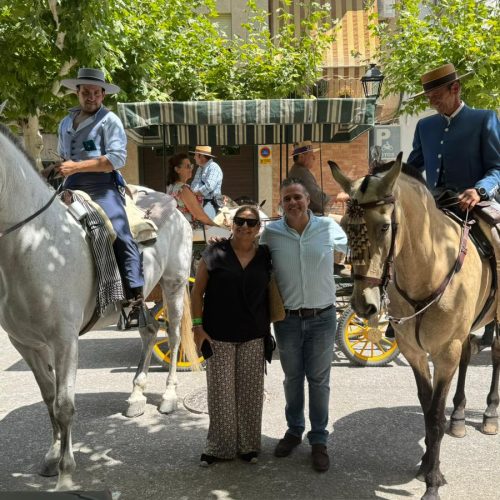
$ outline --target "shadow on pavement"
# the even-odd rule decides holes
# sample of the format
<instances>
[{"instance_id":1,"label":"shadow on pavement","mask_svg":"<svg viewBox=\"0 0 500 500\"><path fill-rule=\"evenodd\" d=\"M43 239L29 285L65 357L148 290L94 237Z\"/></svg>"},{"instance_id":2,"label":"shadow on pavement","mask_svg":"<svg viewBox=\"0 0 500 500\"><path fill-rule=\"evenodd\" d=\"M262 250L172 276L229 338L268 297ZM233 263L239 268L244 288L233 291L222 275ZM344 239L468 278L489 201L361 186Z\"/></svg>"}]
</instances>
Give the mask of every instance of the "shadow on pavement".
<instances>
[{"instance_id":1,"label":"shadow on pavement","mask_svg":"<svg viewBox=\"0 0 500 500\"><path fill-rule=\"evenodd\" d=\"M136 419L127 419L121 415L128 393L79 393L76 399L77 411L73 432L74 449L77 466L74 478L80 489L101 490L108 488L121 500L177 498L188 499L222 498L235 499L310 499L314 498L351 499L379 498L386 491L399 498L414 496L404 485L413 479L422 451L423 419L418 407L377 408L355 412L334 422L335 432L330 436L329 447L333 467L325 474L314 473L310 464L310 447L304 442L289 458L277 459L271 454L277 440L265 434L262 440L262 452L258 465L250 465L238 460L217 464L207 469L199 468L198 462L204 443L208 421L206 416L189 413L181 406L175 414L167 416L159 414L154 406L149 403L144 415ZM36 403L10 412L0 422L0 440L4 452L0 454L1 490L34 491L47 490L55 485L55 478L42 478L36 474L38 464L48 447L50 439L49 421L44 403ZM147 394L149 402L158 404L161 394ZM264 432L276 423L264 420Z\"/></svg>"}]
</instances>

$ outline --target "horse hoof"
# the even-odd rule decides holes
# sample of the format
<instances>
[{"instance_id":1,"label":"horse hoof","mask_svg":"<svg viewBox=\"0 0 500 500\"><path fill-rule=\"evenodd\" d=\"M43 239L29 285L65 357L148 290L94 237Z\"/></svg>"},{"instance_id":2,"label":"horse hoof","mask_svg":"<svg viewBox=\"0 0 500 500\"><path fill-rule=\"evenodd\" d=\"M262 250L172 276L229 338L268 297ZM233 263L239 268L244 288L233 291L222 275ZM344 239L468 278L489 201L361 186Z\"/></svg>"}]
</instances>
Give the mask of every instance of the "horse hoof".
<instances>
[{"instance_id":1,"label":"horse hoof","mask_svg":"<svg viewBox=\"0 0 500 500\"><path fill-rule=\"evenodd\" d=\"M177 410L178 405L177 404L177 399L173 400L169 399L162 399L162 401L158 409L159 412L163 414L168 414L172 413Z\"/></svg>"},{"instance_id":2,"label":"horse hoof","mask_svg":"<svg viewBox=\"0 0 500 500\"><path fill-rule=\"evenodd\" d=\"M448 430L448 434L453 437L458 438L462 438L466 436L465 420L452 420L454 419L450 420L450 425Z\"/></svg>"},{"instance_id":3,"label":"horse hoof","mask_svg":"<svg viewBox=\"0 0 500 500\"><path fill-rule=\"evenodd\" d=\"M45 462L41 464L39 472L39 475L45 477L53 477L58 475L58 461L54 461L52 462Z\"/></svg>"},{"instance_id":4,"label":"horse hoof","mask_svg":"<svg viewBox=\"0 0 500 500\"><path fill-rule=\"evenodd\" d=\"M436 487L429 487L426 491L422 498L422 500L440 500L440 497L438 493L438 488Z\"/></svg>"},{"instance_id":5,"label":"horse hoof","mask_svg":"<svg viewBox=\"0 0 500 500\"><path fill-rule=\"evenodd\" d=\"M484 415L483 419L483 423L481 428L481 432L484 434L489 435L496 435L498 432L498 418L496 417L485 417Z\"/></svg>"},{"instance_id":6,"label":"horse hoof","mask_svg":"<svg viewBox=\"0 0 500 500\"><path fill-rule=\"evenodd\" d=\"M64 475L66 476L60 476L54 491L58 492L59 491L67 491L76 489L76 488L72 480L72 477L68 475Z\"/></svg>"},{"instance_id":7,"label":"horse hoof","mask_svg":"<svg viewBox=\"0 0 500 500\"><path fill-rule=\"evenodd\" d=\"M141 415L145 412L146 402L147 401L145 397L141 398L132 400L128 399L128 406L124 413L125 417L132 418L137 417Z\"/></svg>"}]
</instances>

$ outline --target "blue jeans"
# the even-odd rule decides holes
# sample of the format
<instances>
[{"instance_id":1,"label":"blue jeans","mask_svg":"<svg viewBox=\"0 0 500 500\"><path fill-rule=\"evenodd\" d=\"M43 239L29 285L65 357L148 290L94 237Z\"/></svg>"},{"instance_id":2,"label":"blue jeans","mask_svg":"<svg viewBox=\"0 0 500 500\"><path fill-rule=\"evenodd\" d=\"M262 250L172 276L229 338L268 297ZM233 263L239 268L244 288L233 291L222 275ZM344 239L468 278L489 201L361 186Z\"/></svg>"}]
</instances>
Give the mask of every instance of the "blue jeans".
<instances>
[{"instance_id":1,"label":"blue jeans","mask_svg":"<svg viewBox=\"0 0 500 500\"><path fill-rule=\"evenodd\" d=\"M309 386L309 417L311 425L311 430L307 435L310 444L326 444L328 433L327 429L329 411L330 379L330 372L332 360L336 326L336 318L335 307L316 316L305 318L287 315L283 321L275 323L275 331L280 357L280 361L285 375L284 386L286 402L285 414L288 426L288 433L301 438L305 428L304 405L304 383L306 376Z\"/></svg>"}]
</instances>

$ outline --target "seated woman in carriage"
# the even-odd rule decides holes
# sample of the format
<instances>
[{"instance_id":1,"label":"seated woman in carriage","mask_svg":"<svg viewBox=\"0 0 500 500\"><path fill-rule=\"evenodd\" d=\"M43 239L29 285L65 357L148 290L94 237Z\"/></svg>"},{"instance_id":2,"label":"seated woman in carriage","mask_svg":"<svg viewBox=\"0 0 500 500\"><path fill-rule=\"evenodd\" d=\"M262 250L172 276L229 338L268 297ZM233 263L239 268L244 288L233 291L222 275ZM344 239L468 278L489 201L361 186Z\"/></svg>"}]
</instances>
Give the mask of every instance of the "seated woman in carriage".
<instances>
[{"instance_id":1,"label":"seated woman in carriage","mask_svg":"<svg viewBox=\"0 0 500 500\"><path fill-rule=\"evenodd\" d=\"M188 220L195 227L197 222L211 226L217 225L207 215L204 211L201 204L203 200L196 196L191 189L187 182L192 176L193 167L187 154L180 153L173 156L169 159L169 167L167 177L167 194L171 195L176 199L178 208Z\"/></svg>"}]
</instances>

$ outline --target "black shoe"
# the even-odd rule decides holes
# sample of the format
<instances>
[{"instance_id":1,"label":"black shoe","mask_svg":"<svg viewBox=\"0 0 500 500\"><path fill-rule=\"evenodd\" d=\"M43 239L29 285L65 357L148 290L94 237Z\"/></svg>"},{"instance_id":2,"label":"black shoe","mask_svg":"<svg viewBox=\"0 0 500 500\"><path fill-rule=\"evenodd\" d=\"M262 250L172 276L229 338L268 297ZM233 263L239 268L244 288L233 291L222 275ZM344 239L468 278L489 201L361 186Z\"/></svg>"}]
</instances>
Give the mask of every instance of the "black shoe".
<instances>
[{"instance_id":1,"label":"black shoe","mask_svg":"<svg viewBox=\"0 0 500 500\"><path fill-rule=\"evenodd\" d=\"M302 440L300 437L291 434L287 432L284 437L278 443L275 448L274 453L274 457L286 457L291 453L294 448L301 444Z\"/></svg>"},{"instance_id":2,"label":"black shoe","mask_svg":"<svg viewBox=\"0 0 500 500\"><path fill-rule=\"evenodd\" d=\"M312 453L311 455L313 468L318 472L326 472L330 466L330 462L326 446L322 444L312 444Z\"/></svg>"},{"instance_id":3,"label":"black shoe","mask_svg":"<svg viewBox=\"0 0 500 500\"><path fill-rule=\"evenodd\" d=\"M243 460L249 463L254 464L258 463L258 453L254 451L244 454L240 454L239 457Z\"/></svg>"},{"instance_id":4,"label":"black shoe","mask_svg":"<svg viewBox=\"0 0 500 500\"><path fill-rule=\"evenodd\" d=\"M200 466L203 467L208 467L213 464L217 462L217 457L211 455L203 454L202 454L200 458Z\"/></svg>"}]
</instances>

